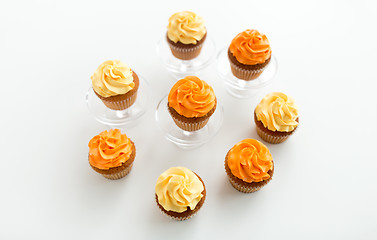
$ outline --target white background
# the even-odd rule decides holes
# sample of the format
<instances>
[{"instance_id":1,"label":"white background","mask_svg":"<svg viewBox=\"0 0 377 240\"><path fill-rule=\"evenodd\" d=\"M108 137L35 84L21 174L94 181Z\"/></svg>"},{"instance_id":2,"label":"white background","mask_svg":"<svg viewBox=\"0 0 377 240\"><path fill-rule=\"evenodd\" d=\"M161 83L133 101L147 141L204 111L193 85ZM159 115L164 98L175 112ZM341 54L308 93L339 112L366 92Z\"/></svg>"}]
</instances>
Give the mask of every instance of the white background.
<instances>
[{"instance_id":1,"label":"white background","mask_svg":"<svg viewBox=\"0 0 377 240\"><path fill-rule=\"evenodd\" d=\"M377 239L377 158L375 152L376 140L376 53L377 47L375 3L371 1L210 1L84 1L41 1L1 1L0 14L1 145L0 204L0 239L159 239ZM156 43L165 32L169 16L176 11L192 10L205 18L209 36L214 39L218 49L225 47L236 34L248 28L255 28L266 34L279 63L279 69L275 81L254 98L246 100L235 99L226 92L213 64L198 76L212 85L225 110L224 122L217 136L203 147L188 151L180 149L164 138L154 119L154 110L159 100L167 94L174 81L159 61L155 51ZM137 155L131 173L123 179L115 181L107 180L90 168L87 158L89 140L107 127L95 121L86 107L85 94L90 85L90 76L103 61L109 59L121 59L148 80L153 91L147 112L136 127L127 130L126 134L136 143ZM259 138L256 133L252 114L256 105L265 94L272 91L282 91L294 97L300 109L300 128L287 142L277 145L267 144L274 158L275 172L273 180L259 192L252 194L242 194L232 188L227 179L223 164L226 153L234 144L245 138ZM172 221L161 213L154 200L154 184L160 173L172 166L185 166L197 172L203 179L207 188L207 198L203 207L195 218L182 222Z\"/></svg>"}]
</instances>

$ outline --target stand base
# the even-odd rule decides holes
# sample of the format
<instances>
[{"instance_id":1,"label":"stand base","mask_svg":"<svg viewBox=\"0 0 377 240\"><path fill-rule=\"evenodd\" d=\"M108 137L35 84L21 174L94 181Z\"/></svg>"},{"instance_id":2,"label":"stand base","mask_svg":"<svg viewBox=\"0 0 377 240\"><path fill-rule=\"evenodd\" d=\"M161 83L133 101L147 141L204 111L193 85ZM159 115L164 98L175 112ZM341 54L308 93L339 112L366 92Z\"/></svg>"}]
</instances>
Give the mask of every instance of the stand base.
<instances>
[{"instance_id":1,"label":"stand base","mask_svg":"<svg viewBox=\"0 0 377 240\"><path fill-rule=\"evenodd\" d=\"M149 86L146 80L142 76L138 75L140 83L135 103L130 107L124 110L112 110L106 107L102 101L98 98L94 92L91 86L86 95L87 106L89 110L97 121L101 123L109 126L113 128L123 129L128 128L135 126L139 122L136 120L140 119L145 112L149 98Z\"/></svg>"},{"instance_id":2,"label":"stand base","mask_svg":"<svg viewBox=\"0 0 377 240\"><path fill-rule=\"evenodd\" d=\"M224 81L225 86L228 92L232 95L238 98L251 98L257 93L259 89L266 86L272 82L277 73L278 65L276 57L272 54L270 62L266 67L262 74L256 79L252 80L245 80L239 79L232 74L228 57L228 47L225 47L218 53L217 58L217 70L220 76Z\"/></svg>"},{"instance_id":3,"label":"stand base","mask_svg":"<svg viewBox=\"0 0 377 240\"><path fill-rule=\"evenodd\" d=\"M185 131L177 127L168 111L167 105L168 101L167 95L159 103L156 110L155 115L156 120L160 128L164 132L165 138L177 145L179 147L185 149L190 149L198 147L204 144L213 138L219 130L222 124L223 120L223 108L218 101L216 109L214 113L210 118L206 126L201 129L197 131L191 132Z\"/></svg>"},{"instance_id":4,"label":"stand base","mask_svg":"<svg viewBox=\"0 0 377 240\"><path fill-rule=\"evenodd\" d=\"M213 39L207 36L200 53L197 57L191 60L182 60L177 58L173 56L169 47L166 38L165 34L157 43L157 47L156 49L157 53L160 58L162 63L172 76L176 79L185 77L191 75L196 75L202 70L210 64L215 55L216 49Z\"/></svg>"}]
</instances>

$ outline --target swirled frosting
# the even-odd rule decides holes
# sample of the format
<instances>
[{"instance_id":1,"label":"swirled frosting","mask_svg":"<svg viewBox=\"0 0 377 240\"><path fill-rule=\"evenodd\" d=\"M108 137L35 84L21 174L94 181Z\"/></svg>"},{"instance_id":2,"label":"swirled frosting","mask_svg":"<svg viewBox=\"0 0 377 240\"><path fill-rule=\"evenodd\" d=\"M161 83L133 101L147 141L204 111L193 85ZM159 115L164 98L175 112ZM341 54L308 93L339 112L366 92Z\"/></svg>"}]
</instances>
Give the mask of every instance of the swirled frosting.
<instances>
[{"instance_id":1,"label":"swirled frosting","mask_svg":"<svg viewBox=\"0 0 377 240\"><path fill-rule=\"evenodd\" d=\"M134 88L135 84L133 81L132 70L125 64L119 60L110 60L102 63L93 74L91 77L93 89L100 95L103 97L108 97L127 93L129 91Z\"/></svg>"},{"instance_id":2,"label":"swirled frosting","mask_svg":"<svg viewBox=\"0 0 377 240\"><path fill-rule=\"evenodd\" d=\"M228 153L228 166L231 171L233 175L242 180L249 183L254 182L259 182L270 178L268 171L273 169L273 160L271 155L267 147L262 143L257 140L251 139L244 139L236 144Z\"/></svg>"},{"instance_id":3,"label":"swirled frosting","mask_svg":"<svg viewBox=\"0 0 377 240\"><path fill-rule=\"evenodd\" d=\"M202 193L204 189L203 183L200 180L192 171L186 168L182 167L172 167L161 174L157 180L155 188L156 195L157 195L159 204L167 211L172 211L180 213L186 211L188 206L192 210L194 209L203 196Z\"/></svg>"},{"instance_id":4,"label":"swirled frosting","mask_svg":"<svg viewBox=\"0 0 377 240\"><path fill-rule=\"evenodd\" d=\"M195 44L203 38L206 32L206 30L203 18L192 12L188 11L179 12L174 14L169 18L168 31L168 38L175 43L180 42L184 44Z\"/></svg>"},{"instance_id":5,"label":"swirled frosting","mask_svg":"<svg viewBox=\"0 0 377 240\"><path fill-rule=\"evenodd\" d=\"M256 30L252 30L248 29L238 34L232 41L229 48L234 57L241 63L247 65L253 65L263 63L270 58L271 54L271 50L269 42L266 36L260 33Z\"/></svg>"},{"instance_id":6,"label":"swirled frosting","mask_svg":"<svg viewBox=\"0 0 377 240\"><path fill-rule=\"evenodd\" d=\"M288 96L283 93L278 92L274 92L266 95L256 107L255 112L257 120L261 121L266 128L272 131L287 132L293 131L298 125L298 120L297 122L298 114L298 108L292 98Z\"/></svg>"},{"instance_id":7,"label":"swirled frosting","mask_svg":"<svg viewBox=\"0 0 377 240\"><path fill-rule=\"evenodd\" d=\"M188 118L199 117L206 115L214 106L216 102L216 98L213 89L204 81L194 76L188 76L175 83L169 93L168 98L169 106L175 109L179 114L184 116Z\"/></svg>"},{"instance_id":8,"label":"swirled frosting","mask_svg":"<svg viewBox=\"0 0 377 240\"><path fill-rule=\"evenodd\" d=\"M91 165L97 168L102 169L107 169L121 166L125 162L128 160L132 152L132 144L130 139L125 134L121 134L120 129L112 129L108 131L105 130L98 135L93 137L89 142L89 161Z\"/></svg>"}]
</instances>

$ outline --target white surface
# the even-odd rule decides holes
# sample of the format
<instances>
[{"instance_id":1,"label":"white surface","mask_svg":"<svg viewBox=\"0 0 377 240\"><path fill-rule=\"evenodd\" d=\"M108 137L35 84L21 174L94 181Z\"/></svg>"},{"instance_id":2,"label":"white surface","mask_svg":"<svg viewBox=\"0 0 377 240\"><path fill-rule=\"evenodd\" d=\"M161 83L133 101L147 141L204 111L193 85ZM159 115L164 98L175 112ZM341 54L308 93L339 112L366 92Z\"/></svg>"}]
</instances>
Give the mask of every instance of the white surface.
<instances>
[{"instance_id":1,"label":"white surface","mask_svg":"<svg viewBox=\"0 0 377 240\"><path fill-rule=\"evenodd\" d=\"M1 145L0 204L0 239L112 239L215 239L377 239L377 161L375 145L377 111L375 106L376 76L375 71L376 57L375 4L371 1L236 1L214 4L209 1L171 2L155 2L124 1L64 1L57 3L50 1L3 1L0 10L1 125L2 129ZM267 34L279 62L279 70L276 80L253 99L239 101L226 93L213 64L199 76L211 84L224 105L225 119L219 133L212 141L200 148L188 151L179 149L164 138L154 119L154 111L158 102L169 90L173 82L168 73L159 62L155 50L155 45L167 25L167 19L173 12L191 9L205 18L209 33L213 36L219 49L229 43L234 35L247 28L255 28ZM100 63L108 59L121 59L148 79L153 91L148 111L137 127L125 132L136 143L137 153L134 167L129 175L118 181L107 180L92 170L87 162L88 140L107 128L93 119L85 105L85 94L90 84L90 76ZM268 145L275 160L275 178L262 190L253 194L241 194L231 187L224 172L223 162L226 152L237 142L245 138L258 138L253 123L252 111L262 96L271 91L282 91L294 97L300 109L300 128L288 141L279 145ZM162 215L154 202L154 186L158 175L171 166L185 166L197 172L203 179L207 188L207 200L197 216L186 222L175 222Z\"/></svg>"}]
</instances>

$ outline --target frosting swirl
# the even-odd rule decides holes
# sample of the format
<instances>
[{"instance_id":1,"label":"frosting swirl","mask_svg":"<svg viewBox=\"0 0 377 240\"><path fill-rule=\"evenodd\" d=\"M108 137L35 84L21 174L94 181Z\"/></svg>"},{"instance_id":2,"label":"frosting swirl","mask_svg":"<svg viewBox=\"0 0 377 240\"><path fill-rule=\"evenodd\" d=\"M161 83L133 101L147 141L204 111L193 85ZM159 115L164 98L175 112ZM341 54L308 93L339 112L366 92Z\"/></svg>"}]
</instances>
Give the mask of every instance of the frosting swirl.
<instances>
[{"instance_id":1,"label":"frosting swirl","mask_svg":"<svg viewBox=\"0 0 377 240\"><path fill-rule=\"evenodd\" d=\"M188 76L175 83L169 93L168 98L169 106L175 109L179 114L189 118L205 116L214 106L216 102L216 98L213 89L204 81L194 76Z\"/></svg>"},{"instance_id":2,"label":"frosting swirl","mask_svg":"<svg viewBox=\"0 0 377 240\"><path fill-rule=\"evenodd\" d=\"M99 169L107 169L121 166L125 162L129 159L132 152L132 144L130 139L125 134L121 134L120 129L112 129L108 131L106 130L97 135L93 137L89 142L89 161L91 165Z\"/></svg>"},{"instance_id":3,"label":"frosting swirl","mask_svg":"<svg viewBox=\"0 0 377 240\"><path fill-rule=\"evenodd\" d=\"M233 175L242 180L249 183L254 182L259 182L270 178L268 171L273 169L273 160L271 154L268 149L264 144L257 140L251 139L245 139L235 144L232 148L228 153L228 165Z\"/></svg>"},{"instance_id":4,"label":"frosting swirl","mask_svg":"<svg viewBox=\"0 0 377 240\"><path fill-rule=\"evenodd\" d=\"M168 31L168 38L175 43L180 42L184 44L195 44L203 38L206 33L206 29L204 23L204 19L200 16L192 12L188 11L179 12L174 14L169 18Z\"/></svg>"},{"instance_id":5,"label":"frosting swirl","mask_svg":"<svg viewBox=\"0 0 377 240\"><path fill-rule=\"evenodd\" d=\"M91 77L93 89L100 95L103 97L108 97L127 93L129 91L134 88L135 84L133 81L132 70L125 64L119 60L110 60L102 63L93 74Z\"/></svg>"},{"instance_id":6,"label":"frosting swirl","mask_svg":"<svg viewBox=\"0 0 377 240\"><path fill-rule=\"evenodd\" d=\"M260 33L256 30L252 30L248 29L238 34L232 41L229 48L234 57L241 63L247 65L252 65L264 63L268 59L270 58L271 54L271 50L269 42L266 36Z\"/></svg>"},{"instance_id":7,"label":"frosting swirl","mask_svg":"<svg viewBox=\"0 0 377 240\"><path fill-rule=\"evenodd\" d=\"M194 209L203 196L202 193L204 189L204 185L196 175L195 173L188 169L183 167L172 167L164 172L158 177L155 189L159 204L167 211L172 211L180 213L186 211L188 206L192 210Z\"/></svg>"},{"instance_id":8,"label":"frosting swirl","mask_svg":"<svg viewBox=\"0 0 377 240\"><path fill-rule=\"evenodd\" d=\"M287 132L293 131L298 125L298 120L297 122L298 114L298 108L292 98L288 96L283 93L278 92L274 92L266 95L256 107L255 112L257 120L261 121L266 128L272 131Z\"/></svg>"}]
</instances>

